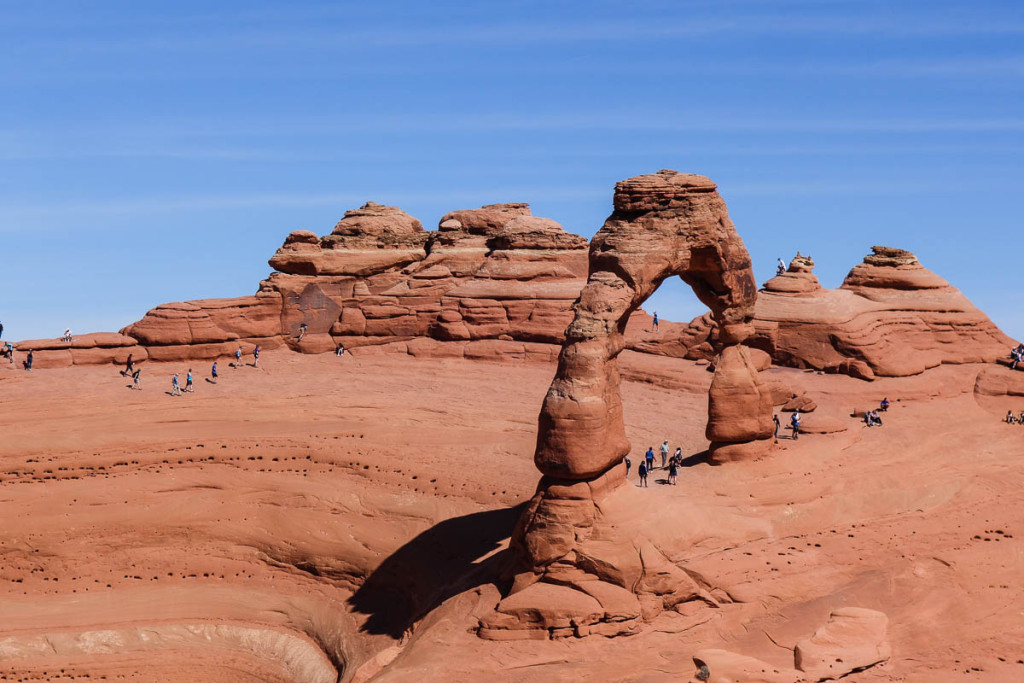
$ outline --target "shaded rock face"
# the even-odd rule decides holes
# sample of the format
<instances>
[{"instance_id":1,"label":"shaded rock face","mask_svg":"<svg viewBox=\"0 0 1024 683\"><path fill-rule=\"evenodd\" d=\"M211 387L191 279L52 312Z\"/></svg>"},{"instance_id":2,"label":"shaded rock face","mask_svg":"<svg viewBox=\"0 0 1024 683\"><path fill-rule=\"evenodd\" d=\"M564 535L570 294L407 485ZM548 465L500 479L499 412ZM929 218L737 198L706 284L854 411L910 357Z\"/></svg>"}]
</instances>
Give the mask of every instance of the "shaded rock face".
<instances>
[{"instance_id":1,"label":"shaded rock face","mask_svg":"<svg viewBox=\"0 0 1024 683\"><path fill-rule=\"evenodd\" d=\"M689 600L715 601L628 521L644 503L625 482L621 461L630 449L624 429L617 357L625 346L624 332L631 315L667 277L680 276L710 308L727 346L718 364L709 399L709 438L713 439L712 458L717 448L734 449L736 456L765 453L772 442L772 395L759 377L749 351L739 344L750 334L756 291L748 254L713 183L704 177L665 171L617 183L613 212L589 245L589 278L573 308L576 315L566 331L556 373L543 404L539 419L535 464L544 476L511 539L521 565L511 592L481 624L480 635L490 638L530 637L538 630L558 635L619 634L634 630L642 619Z\"/></svg>"}]
</instances>

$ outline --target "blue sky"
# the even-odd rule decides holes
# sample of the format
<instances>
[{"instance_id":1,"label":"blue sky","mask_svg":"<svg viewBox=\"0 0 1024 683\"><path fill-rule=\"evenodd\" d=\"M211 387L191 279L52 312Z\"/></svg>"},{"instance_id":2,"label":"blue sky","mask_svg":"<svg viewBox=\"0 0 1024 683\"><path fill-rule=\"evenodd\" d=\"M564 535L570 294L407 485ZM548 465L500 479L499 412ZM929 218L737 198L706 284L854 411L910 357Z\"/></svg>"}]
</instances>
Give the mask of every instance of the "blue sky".
<instances>
[{"instance_id":1,"label":"blue sky","mask_svg":"<svg viewBox=\"0 0 1024 683\"><path fill-rule=\"evenodd\" d=\"M708 175L717 182L763 282L773 273L775 258L810 252L823 285L834 287L875 243L905 248L958 287L1012 336L1024 338L1021 190L1024 172L1024 3L995 1L747 0L616 2L268 2L0 1L0 231L5 339L120 328L163 301L250 294L270 271L265 262L293 228L328 233L344 211L370 200L401 206L432 228L445 211L501 201L529 201L535 212L589 238L610 212L614 181L665 167ZM665 285L650 304L666 318L685 320L703 311L686 287Z\"/></svg>"}]
</instances>

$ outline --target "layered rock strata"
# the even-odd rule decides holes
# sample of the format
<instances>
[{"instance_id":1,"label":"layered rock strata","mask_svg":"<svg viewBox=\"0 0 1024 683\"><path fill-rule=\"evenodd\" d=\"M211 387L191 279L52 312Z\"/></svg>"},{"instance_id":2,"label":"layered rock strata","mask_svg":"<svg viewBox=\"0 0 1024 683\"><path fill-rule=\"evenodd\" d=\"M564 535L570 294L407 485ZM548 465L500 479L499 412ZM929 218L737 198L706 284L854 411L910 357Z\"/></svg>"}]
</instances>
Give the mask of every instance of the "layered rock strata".
<instances>
[{"instance_id":1,"label":"layered rock strata","mask_svg":"<svg viewBox=\"0 0 1024 683\"><path fill-rule=\"evenodd\" d=\"M496 639L622 633L635 629L640 621L685 601L715 599L638 530L637 513L645 504L632 486L626 486L621 460L631 450L624 429L617 357L625 347L624 332L631 315L667 277L680 276L710 309L727 346L717 363L709 397L707 433L714 462L763 455L772 444L772 398L743 342L750 335L756 292L749 256L714 185L702 176L663 171L617 183L613 212L589 245L589 278L574 306L575 317L566 331L556 373L539 414L535 463L543 476L514 533L511 543L519 562L511 591L481 623L480 636Z\"/></svg>"},{"instance_id":2,"label":"layered rock strata","mask_svg":"<svg viewBox=\"0 0 1024 683\"><path fill-rule=\"evenodd\" d=\"M766 282L757 301L749 345L768 352L776 364L841 373L864 379L880 376L909 376L943 364L993 362L1006 356L1013 342L961 293L936 274L922 266L911 252L876 245L868 256L850 271L839 290L822 289L813 273L813 260L798 254L785 273ZM712 357L718 336L713 320L704 317L693 320L684 336L690 342L688 357Z\"/></svg>"}]
</instances>

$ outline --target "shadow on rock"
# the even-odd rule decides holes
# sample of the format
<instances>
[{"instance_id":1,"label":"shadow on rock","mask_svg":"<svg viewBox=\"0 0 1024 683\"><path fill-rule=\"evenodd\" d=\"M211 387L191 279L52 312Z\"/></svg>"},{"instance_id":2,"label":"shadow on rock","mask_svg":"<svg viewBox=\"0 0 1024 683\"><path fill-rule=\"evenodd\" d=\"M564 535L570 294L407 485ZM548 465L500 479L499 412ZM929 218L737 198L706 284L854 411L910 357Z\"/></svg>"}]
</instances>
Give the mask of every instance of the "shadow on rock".
<instances>
[{"instance_id":1,"label":"shadow on rock","mask_svg":"<svg viewBox=\"0 0 1024 683\"><path fill-rule=\"evenodd\" d=\"M499 569L507 558L507 550L482 559L509 538L524 506L520 506L481 512L445 520L416 536L383 561L348 601L355 612L370 615L361 630L373 634L385 634L398 639L418 620L452 596L482 584L499 582Z\"/></svg>"}]
</instances>

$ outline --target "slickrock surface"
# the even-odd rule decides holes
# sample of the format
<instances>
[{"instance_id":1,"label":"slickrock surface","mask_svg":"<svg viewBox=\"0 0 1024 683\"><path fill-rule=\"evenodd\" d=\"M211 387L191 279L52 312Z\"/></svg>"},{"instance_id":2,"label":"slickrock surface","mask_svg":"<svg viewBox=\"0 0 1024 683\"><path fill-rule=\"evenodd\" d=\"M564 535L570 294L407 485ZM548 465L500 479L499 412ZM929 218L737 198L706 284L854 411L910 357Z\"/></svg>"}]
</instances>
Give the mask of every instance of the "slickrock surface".
<instances>
[{"instance_id":1,"label":"slickrock surface","mask_svg":"<svg viewBox=\"0 0 1024 683\"><path fill-rule=\"evenodd\" d=\"M687 601L639 626L630 638L482 641L473 629L502 599L499 577L512 524L535 489L535 419L555 365L377 356L345 357L300 355L278 349L261 358L260 368L223 369L217 386L206 382L203 363L195 395L168 397L170 373L187 370L187 363L146 362L142 391L132 391L111 367L86 366L24 372L0 367L0 509L5 524L0 546L0 680L320 681L341 677L341 681L697 681L693 656L711 649L794 671L794 649L844 607L869 608L887 616L890 660L841 679L853 682L1017 681L1024 671L1024 599L1020 593L1024 427L999 422L1007 410L1024 411L1024 397L986 395L983 409L973 391L981 365L942 366L914 377L877 379L875 383L778 367L764 373L818 402L816 412L842 420L847 431L789 439L785 429L772 457L715 468L701 463L710 373L694 362L623 351L619 359L626 436L633 445L630 485L643 450L666 439L690 458L673 488L657 468L628 529L658 542L672 566L684 570L719 603L717 609ZM893 402L882 428L865 428L850 412L875 405L883 394Z\"/></svg>"}]
</instances>

